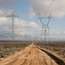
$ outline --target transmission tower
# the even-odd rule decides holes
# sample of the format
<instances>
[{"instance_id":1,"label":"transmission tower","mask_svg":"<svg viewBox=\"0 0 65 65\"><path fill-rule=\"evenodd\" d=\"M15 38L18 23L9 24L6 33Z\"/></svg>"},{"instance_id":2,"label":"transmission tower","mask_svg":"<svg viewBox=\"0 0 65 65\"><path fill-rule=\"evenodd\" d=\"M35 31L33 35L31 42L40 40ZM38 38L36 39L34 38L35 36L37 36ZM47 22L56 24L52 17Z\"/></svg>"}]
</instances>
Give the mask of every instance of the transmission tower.
<instances>
[{"instance_id":1,"label":"transmission tower","mask_svg":"<svg viewBox=\"0 0 65 65\"><path fill-rule=\"evenodd\" d=\"M12 32L11 30L12 34L12 40L16 40L14 39L15 37L14 36L15 30L14 29L15 25L14 24L16 16L17 17L14 10L13 12L12 10L12 13L8 15L0 15L0 17L1 17L11 18L12 24L11 28L12 26Z\"/></svg>"},{"instance_id":2,"label":"transmission tower","mask_svg":"<svg viewBox=\"0 0 65 65\"><path fill-rule=\"evenodd\" d=\"M46 42L47 41L47 37L49 33L49 25L51 17L49 16L47 17L39 17L40 22L42 26L41 33L41 41L43 41L43 33L44 35L44 41ZM42 21L45 19L47 19L47 21Z\"/></svg>"},{"instance_id":3,"label":"transmission tower","mask_svg":"<svg viewBox=\"0 0 65 65\"><path fill-rule=\"evenodd\" d=\"M15 33L14 35L15 31L15 27L14 29L15 25L14 22L15 24L15 18L17 17L14 13L16 12L13 12L12 15L6 17L10 17L12 20L12 40L15 40L15 35L14 37Z\"/></svg>"},{"instance_id":4,"label":"transmission tower","mask_svg":"<svg viewBox=\"0 0 65 65\"><path fill-rule=\"evenodd\" d=\"M44 41L48 41L47 40L46 36L47 38L49 31L49 24L52 17L52 12L51 11L52 7L51 9L53 3L51 3L55 0L51 0L53 1L51 2L49 8L48 6L48 10L47 13L48 11L48 16L44 17L46 16L43 17L42 15L40 18L40 12L39 14L39 18L40 22L42 25L41 38L42 41L43 39L42 40L43 33L44 31ZM45 19L47 19L47 21L42 21Z\"/></svg>"}]
</instances>

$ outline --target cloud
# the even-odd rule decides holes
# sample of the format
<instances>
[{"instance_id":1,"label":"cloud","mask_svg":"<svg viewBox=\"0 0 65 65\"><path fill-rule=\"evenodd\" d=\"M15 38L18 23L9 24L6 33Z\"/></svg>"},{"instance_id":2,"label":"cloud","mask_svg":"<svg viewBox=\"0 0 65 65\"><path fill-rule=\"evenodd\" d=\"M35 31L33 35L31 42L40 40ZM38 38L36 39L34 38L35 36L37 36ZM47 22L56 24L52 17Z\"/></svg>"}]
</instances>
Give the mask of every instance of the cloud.
<instances>
[{"instance_id":1,"label":"cloud","mask_svg":"<svg viewBox=\"0 0 65 65\"><path fill-rule=\"evenodd\" d=\"M15 36L17 39L19 38L20 39L21 38L22 39L23 37L31 37L32 35L34 37L40 36L41 33L41 25L35 21L28 21L20 18L15 18L15 23L14 24L15 24L15 27L14 28L15 28ZM0 37L2 37L2 38L4 37L5 38L7 37L7 38L11 38L12 35L12 26L11 25L12 25L12 22L11 19L7 18L4 17L2 18L2 17L0 18ZM57 38L60 38L63 33L61 33L61 31L58 31L58 30L53 30L53 31L50 29L50 37L57 37ZM2 37L2 36L4 36ZM64 36L64 35L63 36ZM40 37L39 38L40 38Z\"/></svg>"},{"instance_id":2,"label":"cloud","mask_svg":"<svg viewBox=\"0 0 65 65\"><path fill-rule=\"evenodd\" d=\"M15 39L17 39L17 40L22 40L22 39L31 39L34 38L34 39L36 38L36 39L40 39L41 35L40 34L41 34L41 25L35 21L28 21L21 18L15 18L15 23L14 23L15 24L15 27L14 28L15 28ZM4 17L2 18L2 17L0 18L0 41L2 39L6 40L6 39L11 39L12 38L12 27L11 27L11 24L12 24L11 19L9 19ZM65 38L64 36L65 36L65 34L63 34L63 32L57 30L53 30L54 31L50 30L50 34L49 35L50 35L50 38L52 38L53 39L54 38L55 39L56 38L56 39L60 39L62 37L62 38ZM44 34L43 34L44 35ZM62 34L63 34L63 35Z\"/></svg>"},{"instance_id":3,"label":"cloud","mask_svg":"<svg viewBox=\"0 0 65 65\"><path fill-rule=\"evenodd\" d=\"M32 21L29 22L23 19L19 19L15 18L15 24L14 22L15 27L15 31L20 31L25 29L29 30L27 29L32 29L30 30L34 29L35 30L36 28L38 31L39 28L39 26L36 22ZM10 18L2 17L0 19L0 26L3 26L0 28L2 28L9 25L10 23L10 28L12 23L12 22ZM5 26L4 27L4 25L5 25ZM7 30L7 29L6 28L6 30ZM37 28L38 28L38 29L37 29Z\"/></svg>"},{"instance_id":4,"label":"cloud","mask_svg":"<svg viewBox=\"0 0 65 65\"><path fill-rule=\"evenodd\" d=\"M16 11L13 9L6 9L2 8L1 10L0 8L0 17L6 17L14 15L12 14L16 15Z\"/></svg>"},{"instance_id":5,"label":"cloud","mask_svg":"<svg viewBox=\"0 0 65 65\"><path fill-rule=\"evenodd\" d=\"M15 36L18 39L18 38L23 38L21 36L26 37L26 36L30 36L31 37L32 34L34 35L34 31L38 31L38 29L40 28L39 24L34 21L28 21L20 18L15 18L15 23L14 24L15 24L14 29L15 29ZM12 14L12 10L5 10L5 9L2 9L0 10L0 39L11 39L12 36L12 21L10 17L6 17L6 16L10 16ZM31 34L31 33L33 33Z\"/></svg>"},{"instance_id":6,"label":"cloud","mask_svg":"<svg viewBox=\"0 0 65 65\"><path fill-rule=\"evenodd\" d=\"M33 32L35 31L39 32L40 26L39 24L34 21L27 21L23 19L18 19L15 24L15 30L18 35L23 35L26 34L26 35L30 34L31 36L31 33L35 33ZM18 33L19 33L20 34L18 34ZM33 35L34 35L35 34L33 34Z\"/></svg>"},{"instance_id":7,"label":"cloud","mask_svg":"<svg viewBox=\"0 0 65 65\"><path fill-rule=\"evenodd\" d=\"M16 0L0 0L0 5L11 5L16 3Z\"/></svg>"},{"instance_id":8,"label":"cloud","mask_svg":"<svg viewBox=\"0 0 65 65\"><path fill-rule=\"evenodd\" d=\"M37 21L33 21L29 20L31 21L20 18L15 18L15 24L14 22L15 26L14 29L15 27L15 38L17 39L21 39L25 38L23 39L29 38L29 40L32 36L34 39L34 36L37 40L38 36L40 39L41 29L41 24ZM12 37L12 22L11 18L4 17L6 16L11 15L12 10L0 10L0 16L4 15L3 16L3 17L0 17L0 40L3 39L11 39ZM64 33L59 33L61 32L55 29L54 31L54 28L52 32L50 28L50 37L53 38L53 37L56 38L56 37L59 38L64 36L65 34L62 36L60 36ZM6 11L7 11L7 12L6 13Z\"/></svg>"},{"instance_id":9,"label":"cloud","mask_svg":"<svg viewBox=\"0 0 65 65\"><path fill-rule=\"evenodd\" d=\"M5 9L0 9L0 28L1 30L0 30L0 33L1 31L7 31L8 30L9 31L10 28L13 28L10 25L11 25L11 16L12 16L12 12L14 15L15 13L13 13L15 11L11 9L7 9L6 11ZM9 26L10 26L10 27ZM8 28L9 27L9 28Z\"/></svg>"},{"instance_id":10,"label":"cloud","mask_svg":"<svg viewBox=\"0 0 65 65\"><path fill-rule=\"evenodd\" d=\"M27 14L29 16L35 16L35 11L34 13L33 8L30 8Z\"/></svg>"},{"instance_id":11,"label":"cloud","mask_svg":"<svg viewBox=\"0 0 65 65\"><path fill-rule=\"evenodd\" d=\"M39 16L39 15L42 16L55 16L53 17L58 16L65 16L65 0L31 0L32 7L36 15Z\"/></svg>"},{"instance_id":12,"label":"cloud","mask_svg":"<svg viewBox=\"0 0 65 65\"><path fill-rule=\"evenodd\" d=\"M0 0L0 10L1 8L8 9L14 9L16 6L16 0Z\"/></svg>"}]
</instances>

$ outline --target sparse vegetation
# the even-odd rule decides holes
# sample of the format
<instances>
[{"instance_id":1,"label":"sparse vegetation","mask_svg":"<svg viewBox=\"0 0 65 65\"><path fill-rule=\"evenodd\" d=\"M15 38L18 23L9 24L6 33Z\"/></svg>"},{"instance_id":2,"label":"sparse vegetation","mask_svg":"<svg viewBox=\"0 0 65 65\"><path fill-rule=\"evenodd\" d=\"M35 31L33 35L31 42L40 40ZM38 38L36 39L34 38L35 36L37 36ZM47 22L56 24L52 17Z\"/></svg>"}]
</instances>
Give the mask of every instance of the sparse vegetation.
<instances>
[{"instance_id":1,"label":"sparse vegetation","mask_svg":"<svg viewBox=\"0 0 65 65\"><path fill-rule=\"evenodd\" d=\"M27 42L29 41L24 42L20 41L16 42L10 42L12 41L8 42L0 42L0 58L5 58L10 55L15 53L15 52L20 50L22 47L22 49L31 43L31 41ZM45 42L39 43L41 42L37 43L37 45L39 45L43 48L49 49L50 50L57 54L64 59L65 62L65 42L49 42L49 44L42 44Z\"/></svg>"}]
</instances>

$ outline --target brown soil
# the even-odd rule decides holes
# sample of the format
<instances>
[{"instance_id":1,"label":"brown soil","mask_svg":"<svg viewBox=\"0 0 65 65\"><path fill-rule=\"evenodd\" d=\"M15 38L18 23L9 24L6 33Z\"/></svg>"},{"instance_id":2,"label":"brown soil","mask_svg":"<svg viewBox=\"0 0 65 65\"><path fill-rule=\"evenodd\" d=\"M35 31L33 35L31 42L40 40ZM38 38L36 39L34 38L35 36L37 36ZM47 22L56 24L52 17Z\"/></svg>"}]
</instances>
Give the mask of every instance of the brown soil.
<instances>
[{"instance_id":1,"label":"brown soil","mask_svg":"<svg viewBox=\"0 0 65 65\"><path fill-rule=\"evenodd\" d=\"M18 52L15 54L7 58L2 61L0 61L0 65L58 65L49 55L41 50L36 46L32 44L33 45L30 45L23 50L22 50L19 52Z\"/></svg>"}]
</instances>

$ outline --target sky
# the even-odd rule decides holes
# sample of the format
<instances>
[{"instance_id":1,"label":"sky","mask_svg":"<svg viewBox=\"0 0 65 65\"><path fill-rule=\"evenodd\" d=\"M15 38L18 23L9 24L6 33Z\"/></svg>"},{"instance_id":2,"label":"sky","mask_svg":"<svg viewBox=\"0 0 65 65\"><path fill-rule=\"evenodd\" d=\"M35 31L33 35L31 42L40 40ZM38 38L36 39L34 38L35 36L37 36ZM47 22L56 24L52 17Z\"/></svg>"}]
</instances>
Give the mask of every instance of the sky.
<instances>
[{"instance_id":1,"label":"sky","mask_svg":"<svg viewBox=\"0 0 65 65\"><path fill-rule=\"evenodd\" d=\"M42 28L39 18L39 14L40 12L40 16L46 16L48 15L42 12L46 12L44 11L47 10L46 8L51 1L53 0L49 0L47 1L43 0L39 1L41 0L35 0L37 1L33 0L28 1L30 0L0 0L0 40L6 40L10 39L8 40L12 39L12 34L13 36L12 31L12 22L11 17L6 17L4 16L9 16L11 15L13 11L15 11L15 15L17 16L15 19L14 25L15 23L14 30L15 28L14 36L16 40L25 40L23 39L27 40L31 40L33 39L40 40L41 36L41 28ZM52 40L65 40L65 5L61 6L61 4L64 4L65 4L65 3L62 3L65 1L63 0L62 1L60 0L60 3L59 5L58 2L58 0L57 1L57 2L54 2L52 3L57 5L55 6L53 4L53 7L56 7L59 9L57 10L56 8L56 13L54 9L53 12L51 8L52 14L53 19L52 17L49 24L49 33L47 33L48 35L47 37ZM44 23L48 22L48 18L44 19L42 19L42 22L46 22ZM45 5L46 7L43 7L41 12L41 6L44 6ZM42 3L40 2L45 2L40 5L39 2ZM44 35L43 33L43 37L44 39ZM61 7L59 7L60 4ZM48 13L50 11L49 9ZM47 2L50 1L49 3ZM57 13L58 11L58 15ZM59 14L60 13L62 14Z\"/></svg>"}]
</instances>

